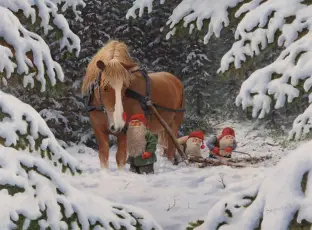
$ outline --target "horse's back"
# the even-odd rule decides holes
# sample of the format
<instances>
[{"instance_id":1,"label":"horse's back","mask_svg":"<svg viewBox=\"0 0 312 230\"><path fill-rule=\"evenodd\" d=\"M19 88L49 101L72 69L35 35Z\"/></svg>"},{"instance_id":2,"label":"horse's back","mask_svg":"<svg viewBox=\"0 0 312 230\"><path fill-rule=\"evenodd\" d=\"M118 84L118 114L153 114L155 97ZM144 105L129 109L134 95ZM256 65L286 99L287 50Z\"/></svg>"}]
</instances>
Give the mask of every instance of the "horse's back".
<instances>
[{"instance_id":1,"label":"horse's back","mask_svg":"<svg viewBox=\"0 0 312 230\"><path fill-rule=\"evenodd\" d=\"M170 73L166 72L157 72L153 73L149 73L149 76L151 80L151 95L154 102L167 107L176 109L177 108L181 108L182 99L183 95L183 85L179 78L176 76Z\"/></svg>"},{"instance_id":2,"label":"horse's back","mask_svg":"<svg viewBox=\"0 0 312 230\"><path fill-rule=\"evenodd\" d=\"M168 72L153 72L148 74L152 81L153 83L155 80L155 84L162 84L164 83L169 84L173 84L173 85L181 88L183 85L182 83L178 77Z\"/></svg>"}]
</instances>

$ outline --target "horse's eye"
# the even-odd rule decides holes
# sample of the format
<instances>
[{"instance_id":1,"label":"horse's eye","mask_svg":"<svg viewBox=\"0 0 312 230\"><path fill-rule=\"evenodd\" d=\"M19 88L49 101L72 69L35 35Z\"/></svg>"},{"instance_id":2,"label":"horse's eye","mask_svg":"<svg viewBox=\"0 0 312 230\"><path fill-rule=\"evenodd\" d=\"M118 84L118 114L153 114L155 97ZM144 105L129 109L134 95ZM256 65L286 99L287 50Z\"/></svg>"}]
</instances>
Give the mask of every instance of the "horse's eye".
<instances>
[{"instance_id":1,"label":"horse's eye","mask_svg":"<svg viewBox=\"0 0 312 230\"><path fill-rule=\"evenodd\" d=\"M106 86L102 89L105 91L109 90L108 89L108 87Z\"/></svg>"}]
</instances>

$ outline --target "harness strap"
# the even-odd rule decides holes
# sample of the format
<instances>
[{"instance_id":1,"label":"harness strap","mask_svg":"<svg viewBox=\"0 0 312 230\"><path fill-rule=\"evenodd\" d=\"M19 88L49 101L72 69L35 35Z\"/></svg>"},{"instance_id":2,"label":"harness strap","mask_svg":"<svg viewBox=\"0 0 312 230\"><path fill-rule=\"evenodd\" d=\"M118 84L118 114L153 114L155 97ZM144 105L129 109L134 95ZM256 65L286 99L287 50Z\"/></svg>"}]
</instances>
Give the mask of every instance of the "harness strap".
<instances>
[{"instance_id":1,"label":"harness strap","mask_svg":"<svg viewBox=\"0 0 312 230\"><path fill-rule=\"evenodd\" d=\"M185 109L173 109L158 105L158 104L153 103L153 105L156 109L157 108L168 111L169 112L184 112L187 110Z\"/></svg>"},{"instance_id":2,"label":"harness strap","mask_svg":"<svg viewBox=\"0 0 312 230\"><path fill-rule=\"evenodd\" d=\"M151 121L152 113L148 107L146 102L150 100L151 86L150 78L149 77L146 70L144 69L136 69L132 71L131 72L131 73L138 72L136 71L140 71L143 76L145 80L146 90L145 96L142 95L132 90L128 89L126 91L126 95L131 98L135 99L139 101L142 109L143 109L146 118L147 117Z\"/></svg>"},{"instance_id":3,"label":"harness strap","mask_svg":"<svg viewBox=\"0 0 312 230\"><path fill-rule=\"evenodd\" d=\"M87 112L94 111L94 110L98 111L102 111L106 113L104 114L107 114L107 112L104 105L102 103L101 95L100 90L100 86L102 71L100 71L95 82L95 84L93 83L90 88L90 94L89 92L87 97L86 95L85 104ZM100 105L101 106L91 106L89 105L92 99L92 96L95 94L93 93L96 88L98 91L98 98Z\"/></svg>"},{"instance_id":4,"label":"harness strap","mask_svg":"<svg viewBox=\"0 0 312 230\"><path fill-rule=\"evenodd\" d=\"M94 111L95 110L100 111L104 111L106 114L106 110L104 106L88 106L90 105L86 106L87 112Z\"/></svg>"}]
</instances>

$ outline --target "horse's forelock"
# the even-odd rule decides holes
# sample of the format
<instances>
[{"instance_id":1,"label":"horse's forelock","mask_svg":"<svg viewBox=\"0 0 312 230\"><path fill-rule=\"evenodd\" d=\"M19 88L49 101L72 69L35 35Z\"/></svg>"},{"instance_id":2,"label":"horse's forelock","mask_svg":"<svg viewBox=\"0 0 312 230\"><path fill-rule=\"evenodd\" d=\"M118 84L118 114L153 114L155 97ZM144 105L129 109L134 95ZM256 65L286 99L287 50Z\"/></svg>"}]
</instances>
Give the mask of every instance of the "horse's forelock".
<instances>
[{"instance_id":1,"label":"horse's forelock","mask_svg":"<svg viewBox=\"0 0 312 230\"><path fill-rule=\"evenodd\" d=\"M104 70L102 74L101 83L101 87L110 86L114 88L115 85L119 85L121 84L127 87L130 85L130 74L128 70L124 68L124 67L118 60L112 59L114 60L110 60L106 65Z\"/></svg>"},{"instance_id":2,"label":"horse's forelock","mask_svg":"<svg viewBox=\"0 0 312 230\"><path fill-rule=\"evenodd\" d=\"M130 75L129 70L137 66L131 57L129 53L126 43L115 41L114 40L109 42L100 50L98 52L92 59L87 68L86 77L83 82L82 89L82 93L85 94L89 86L95 81L100 70L97 66L97 61L101 60L105 63L105 68L102 75L101 82L101 86L106 87L104 86L116 84L118 82L122 81L124 86L128 87L130 83Z\"/></svg>"}]
</instances>

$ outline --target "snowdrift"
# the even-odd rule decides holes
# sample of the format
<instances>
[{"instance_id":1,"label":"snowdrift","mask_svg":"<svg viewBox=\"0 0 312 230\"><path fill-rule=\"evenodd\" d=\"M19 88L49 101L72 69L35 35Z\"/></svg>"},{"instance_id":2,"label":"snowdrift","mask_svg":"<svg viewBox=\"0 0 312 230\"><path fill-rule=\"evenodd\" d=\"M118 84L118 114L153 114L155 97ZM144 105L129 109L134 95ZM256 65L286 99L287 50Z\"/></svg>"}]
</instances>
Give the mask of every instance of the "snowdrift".
<instances>
[{"instance_id":1,"label":"snowdrift","mask_svg":"<svg viewBox=\"0 0 312 230\"><path fill-rule=\"evenodd\" d=\"M312 157L311 153L312 145L312 140L299 147L287 156L279 163L275 167L269 175L265 178L263 182L256 181L247 188L224 198L214 205L207 215L203 224L195 229L198 230L210 230L214 229L225 230L250 230L259 227L263 230L280 229L288 229L288 226L300 226L310 227L312 222Z\"/></svg>"},{"instance_id":2,"label":"snowdrift","mask_svg":"<svg viewBox=\"0 0 312 230\"><path fill-rule=\"evenodd\" d=\"M0 146L0 184L1 188L0 195L1 204L0 219L0 229L13 229L17 226L21 229L40 229L44 228L57 229L119 229L123 226L126 229L136 229L140 226L144 229L161 229L149 214L137 208L129 206L117 204L96 196L87 194L82 192L69 185L55 169L44 160L33 156L26 151L18 151L9 147Z\"/></svg>"}]
</instances>

